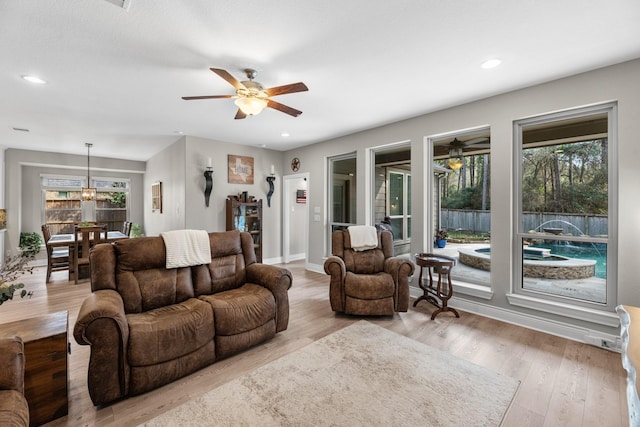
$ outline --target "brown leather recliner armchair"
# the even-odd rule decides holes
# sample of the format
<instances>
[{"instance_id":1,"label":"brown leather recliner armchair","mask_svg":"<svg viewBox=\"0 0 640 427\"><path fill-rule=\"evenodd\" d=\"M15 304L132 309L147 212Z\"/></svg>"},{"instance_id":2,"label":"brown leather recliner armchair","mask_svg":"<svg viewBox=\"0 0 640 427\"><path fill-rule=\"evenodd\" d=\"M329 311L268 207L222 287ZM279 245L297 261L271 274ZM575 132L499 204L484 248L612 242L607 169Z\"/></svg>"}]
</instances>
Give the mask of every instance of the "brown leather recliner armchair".
<instances>
[{"instance_id":1,"label":"brown leather recliner armchair","mask_svg":"<svg viewBox=\"0 0 640 427\"><path fill-rule=\"evenodd\" d=\"M22 339L16 336L12 337L0 338L0 368L0 425L5 426L29 426L29 409L27 401L24 395L24 381L25 363L24 348Z\"/></svg>"},{"instance_id":2,"label":"brown leather recliner armchair","mask_svg":"<svg viewBox=\"0 0 640 427\"><path fill-rule=\"evenodd\" d=\"M388 231L378 231L378 248L362 251L355 251L351 246L350 236L348 230L340 230L332 233L332 256L327 259L324 264L325 272L331 276L330 287L330 301L333 311L357 315L392 315L396 312L407 312L409 303L409 277L414 274L415 265L409 260L393 256L393 241L392 234Z\"/></svg>"}]
</instances>

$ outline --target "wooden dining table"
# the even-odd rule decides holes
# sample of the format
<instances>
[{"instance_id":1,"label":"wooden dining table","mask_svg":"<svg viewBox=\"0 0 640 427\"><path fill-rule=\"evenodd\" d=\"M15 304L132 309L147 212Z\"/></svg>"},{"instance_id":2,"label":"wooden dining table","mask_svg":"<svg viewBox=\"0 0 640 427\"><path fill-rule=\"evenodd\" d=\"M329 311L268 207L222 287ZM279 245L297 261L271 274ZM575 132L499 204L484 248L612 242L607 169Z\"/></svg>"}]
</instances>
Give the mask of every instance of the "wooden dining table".
<instances>
[{"instance_id":1,"label":"wooden dining table","mask_svg":"<svg viewBox=\"0 0 640 427\"><path fill-rule=\"evenodd\" d=\"M69 254L70 264L73 260L75 241L73 232L68 234L55 234L51 236L47 243L50 247L69 247ZM113 242L115 241L129 238L129 236L119 231L107 231L107 242ZM69 281L74 281L76 272L74 270L71 265L70 265L69 272Z\"/></svg>"},{"instance_id":2,"label":"wooden dining table","mask_svg":"<svg viewBox=\"0 0 640 427\"><path fill-rule=\"evenodd\" d=\"M75 243L74 236L73 232L68 234L53 234L47 243L53 247L61 247L68 246L71 248ZM127 235L119 231L107 231L107 241L112 242L118 240L130 238Z\"/></svg>"}]
</instances>

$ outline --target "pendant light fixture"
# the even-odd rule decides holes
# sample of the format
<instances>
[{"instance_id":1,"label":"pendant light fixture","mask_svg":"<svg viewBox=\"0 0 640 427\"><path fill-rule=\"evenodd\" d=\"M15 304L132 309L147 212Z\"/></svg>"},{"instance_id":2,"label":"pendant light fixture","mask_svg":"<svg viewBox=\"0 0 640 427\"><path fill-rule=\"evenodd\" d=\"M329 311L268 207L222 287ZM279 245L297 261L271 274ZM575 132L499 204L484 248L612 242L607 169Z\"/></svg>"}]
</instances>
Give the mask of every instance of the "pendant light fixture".
<instances>
[{"instance_id":1,"label":"pendant light fixture","mask_svg":"<svg viewBox=\"0 0 640 427\"><path fill-rule=\"evenodd\" d=\"M97 191L95 187L90 187L91 183L90 178L90 149L93 144L89 143L84 143L87 148L87 187L82 188L82 201L93 201L96 199Z\"/></svg>"},{"instance_id":2,"label":"pendant light fixture","mask_svg":"<svg viewBox=\"0 0 640 427\"><path fill-rule=\"evenodd\" d=\"M463 165L463 159L462 161L463 153L463 149L460 147L454 147L449 150L449 154L450 158L448 159L447 164L450 169L456 170L460 169Z\"/></svg>"}]
</instances>

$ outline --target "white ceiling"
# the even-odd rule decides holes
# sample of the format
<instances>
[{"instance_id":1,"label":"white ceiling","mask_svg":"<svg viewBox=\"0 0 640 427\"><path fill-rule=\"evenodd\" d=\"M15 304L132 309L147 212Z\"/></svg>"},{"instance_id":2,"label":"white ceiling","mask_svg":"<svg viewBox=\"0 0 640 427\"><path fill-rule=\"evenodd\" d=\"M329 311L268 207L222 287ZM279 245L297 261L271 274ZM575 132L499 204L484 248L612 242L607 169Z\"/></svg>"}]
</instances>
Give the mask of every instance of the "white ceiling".
<instances>
[{"instance_id":1,"label":"white ceiling","mask_svg":"<svg viewBox=\"0 0 640 427\"><path fill-rule=\"evenodd\" d=\"M0 146L85 155L85 142L93 142L92 155L145 161L184 134L283 151L538 83L640 57L640 2L636 0L463 0L449 1L427 0L268 0L123 0L127 8L117 7L118 0L0 0ZM181 96L232 94L235 89L207 68L224 68L243 81L242 68L258 69L257 81L268 87L303 81L310 91L279 96L276 100L304 112L298 119L271 109L244 120L234 120L236 108L231 99L184 101ZM480 69L481 62L494 56L503 60L502 65L492 70ZM36 74L49 83L37 86L20 79L24 74Z\"/></svg>"}]
</instances>

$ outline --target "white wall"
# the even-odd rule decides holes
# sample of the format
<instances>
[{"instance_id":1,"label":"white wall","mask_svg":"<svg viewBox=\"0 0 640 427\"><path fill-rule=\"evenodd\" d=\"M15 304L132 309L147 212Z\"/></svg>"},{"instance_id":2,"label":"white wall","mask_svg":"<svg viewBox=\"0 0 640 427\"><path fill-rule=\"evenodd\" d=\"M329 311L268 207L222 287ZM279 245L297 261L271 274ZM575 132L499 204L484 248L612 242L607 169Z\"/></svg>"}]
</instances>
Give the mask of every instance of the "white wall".
<instances>
[{"instance_id":1,"label":"white wall","mask_svg":"<svg viewBox=\"0 0 640 427\"><path fill-rule=\"evenodd\" d=\"M492 264L491 283L494 295L490 301L481 301L471 297L459 296L472 302L484 304L497 309L514 311L521 314L543 317L549 321L588 327L616 334L613 328L585 323L574 319L535 312L509 305L506 296L512 287L512 266L511 262L513 201L512 196L513 120L576 107L615 100L618 104L618 126L619 160L617 167L619 180L618 303L640 305L640 287L637 283L640 267L635 255L640 239L640 202L636 183L640 181L640 119L640 59L511 92L362 132L290 151L284 154L287 160L297 156L301 161L301 172L307 172L311 175L309 225L309 242L324 242L309 246L309 265L320 271L327 252L326 157L356 151L358 158L358 223L364 224L371 218L369 199L371 174L364 168L369 148L405 140L411 141L412 176L412 252L420 252L428 248L424 223L431 213L431 203L424 198L432 177L425 174L425 136L483 126L491 127L491 153L492 257L501 261ZM313 221L315 206L321 207L322 221Z\"/></svg>"}]
</instances>

